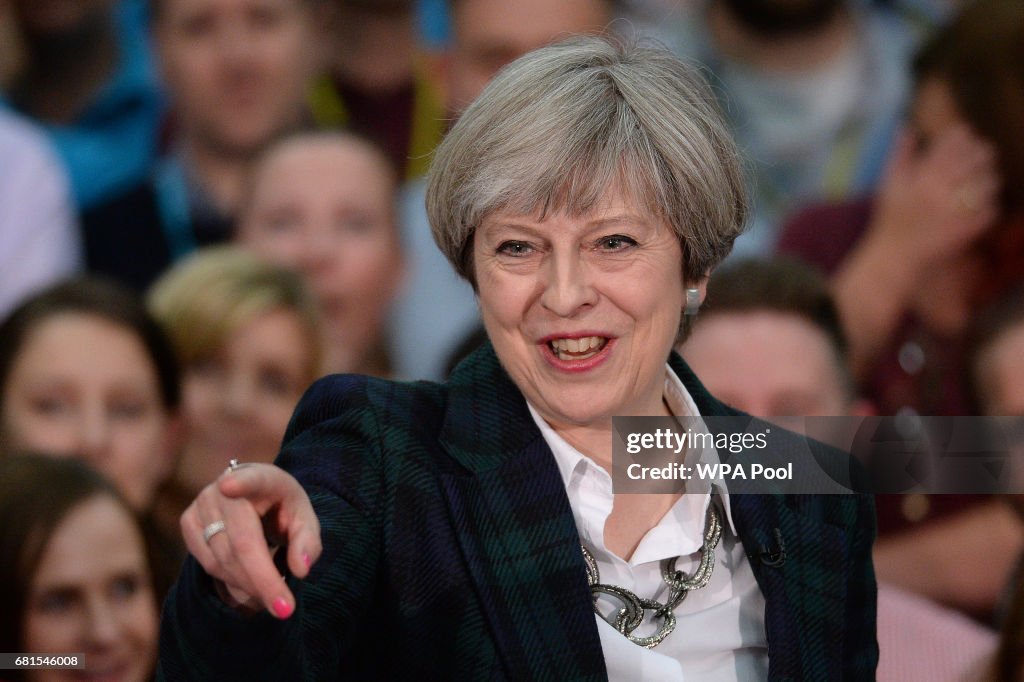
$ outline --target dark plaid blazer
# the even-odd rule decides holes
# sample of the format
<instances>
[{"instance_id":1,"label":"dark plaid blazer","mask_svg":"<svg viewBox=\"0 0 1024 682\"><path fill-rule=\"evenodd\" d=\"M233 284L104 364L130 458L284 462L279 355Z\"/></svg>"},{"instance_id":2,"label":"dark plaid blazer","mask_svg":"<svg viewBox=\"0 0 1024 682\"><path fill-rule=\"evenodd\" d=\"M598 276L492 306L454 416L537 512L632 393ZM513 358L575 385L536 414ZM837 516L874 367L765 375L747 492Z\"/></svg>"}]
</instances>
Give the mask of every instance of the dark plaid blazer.
<instances>
[{"instance_id":1,"label":"dark plaid blazer","mask_svg":"<svg viewBox=\"0 0 1024 682\"><path fill-rule=\"evenodd\" d=\"M508 679L601 680L606 673L572 512L555 461L518 392L488 344L459 366L448 384L404 384L356 376L335 376L321 380L308 391L291 422L278 463L297 477L308 491L321 521L324 552L307 581L288 580L298 599L296 614L282 623L265 614L245 618L222 605L212 593L210 580L190 557L164 608L158 677L167 680ZM731 495L733 517L766 603L770 680L873 680L877 657L875 630L876 589L870 554L875 522L870 498L859 496L809 496ZM737 414L711 397L677 355L670 360L704 416ZM778 551L778 537L784 539L784 557Z\"/></svg>"}]
</instances>

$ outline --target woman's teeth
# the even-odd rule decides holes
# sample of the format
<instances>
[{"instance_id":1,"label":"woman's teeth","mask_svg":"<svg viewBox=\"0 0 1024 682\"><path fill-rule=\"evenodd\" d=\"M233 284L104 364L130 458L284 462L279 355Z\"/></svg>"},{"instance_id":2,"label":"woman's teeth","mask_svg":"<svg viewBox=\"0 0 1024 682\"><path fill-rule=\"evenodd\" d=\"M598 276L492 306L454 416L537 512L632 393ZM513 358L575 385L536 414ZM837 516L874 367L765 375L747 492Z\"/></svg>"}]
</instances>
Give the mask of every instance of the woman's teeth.
<instances>
[{"instance_id":1,"label":"woman's teeth","mask_svg":"<svg viewBox=\"0 0 1024 682\"><path fill-rule=\"evenodd\" d=\"M604 337L593 336L571 339L567 338L552 340L549 344L554 354L561 360L566 361L586 359L595 355L604 347L608 339Z\"/></svg>"}]
</instances>

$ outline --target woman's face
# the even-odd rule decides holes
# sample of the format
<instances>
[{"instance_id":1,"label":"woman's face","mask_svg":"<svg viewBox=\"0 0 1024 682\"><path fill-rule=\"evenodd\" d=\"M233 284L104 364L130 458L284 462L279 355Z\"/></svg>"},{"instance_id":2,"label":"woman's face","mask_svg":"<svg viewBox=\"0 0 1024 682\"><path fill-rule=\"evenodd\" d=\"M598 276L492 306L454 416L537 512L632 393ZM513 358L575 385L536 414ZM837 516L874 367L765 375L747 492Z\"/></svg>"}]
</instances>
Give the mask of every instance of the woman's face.
<instances>
[{"instance_id":1,"label":"woman's face","mask_svg":"<svg viewBox=\"0 0 1024 682\"><path fill-rule=\"evenodd\" d=\"M84 654L86 670L34 670L29 678L35 682L57 682L87 679L114 682L142 682L148 678L156 659L158 628L158 611L142 537L135 522L121 505L108 496L96 496L77 505L57 527L44 550L38 568L31 580L26 602L23 651L52 654L71 653Z\"/></svg>"},{"instance_id":2,"label":"woman's face","mask_svg":"<svg viewBox=\"0 0 1024 682\"><path fill-rule=\"evenodd\" d=\"M301 271L322 306L329 336L330 371L359 371L362 360L380 340L387 313L401 278L400 248L393 218L393 186L384 163L360 145L351 141L323 143L300 141L285 146L268 158L254 180L252 206L246 213L240 229L240 242L272 261Z\"/></svg>"},{"instance_id":3,"label":"woman's face","mask_svg":"<svg viewBox=\"0 0 1024 682\"><path fill-rule=\"evenodd\" d=\"M554 428L577 426L609 427L612 415L664 415L662 396L666 362L679 328L685 298L680 243L667 223L637 209L616 192L609 192L599 207L581 218L555 214L538 221L537 217L496 212L485 219L474 236L474 263L484 324L500 360L526 398Z\"/></svg>"},{"instance_id":4,"label":"woman's face","mask_svg":"<svg viewBox=\"0 0 1024 682\"><path fill-rule=\"evenodd\" d=\"M55 315L37 324L28 334L12 366L3 394L0 424L7 440L16 449L55 455L81 457L111 479L135 508L144 509L151 503L156 488L170 473L174 448L171 416L162 402L156 370L141 340L126 328L93 314L68 312Z\"/></svg>"},{"instance_id":5,"label":"woman's face","mask_svg":"<svg viewBox=\"0 0 1024 682\"><path fill-rule=\"evenodd\" d=\"M313 377L311 366L313 352L299 317L293 310L281 308L262 313L232 332L222 347L207 357L186 368L183 389L183 411L185 440L177 477L188 490L197 491L215 479L228 466L229 460L271 462L277 453L289 419L299 399Z\"/></svg>"}]
</instances>

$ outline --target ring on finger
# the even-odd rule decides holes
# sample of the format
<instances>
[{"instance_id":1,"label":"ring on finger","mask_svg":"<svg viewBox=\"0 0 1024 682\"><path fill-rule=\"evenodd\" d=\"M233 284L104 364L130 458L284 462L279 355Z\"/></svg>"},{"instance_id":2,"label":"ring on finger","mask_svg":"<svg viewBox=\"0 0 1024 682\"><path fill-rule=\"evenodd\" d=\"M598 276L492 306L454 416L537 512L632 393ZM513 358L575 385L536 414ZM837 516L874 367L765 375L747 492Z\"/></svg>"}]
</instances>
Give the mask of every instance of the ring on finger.
<instances>
[{"instance_id":1,"label":"ring on finger","mask_svg":"<svg viewBox=\"0 0 1024 682\"><path fill-rule=\"evenodd\" d=\"M225 524L223 520L217 520L207 525L203 530L203 537L205 542L209 543L212 537L226 530Z\"/></svg>"},{"instance_id":2,"label":"ring on finger","mask_svg":"<svg viewBox=\"0 0 1024 682\"><path fill-rule=\"evenodd\" d=\"M230 473L242 468L253 465L250 463L240 463L237 459L233 458L229 460L229 463L225 473Z\"/></svg>"}]
</instances>

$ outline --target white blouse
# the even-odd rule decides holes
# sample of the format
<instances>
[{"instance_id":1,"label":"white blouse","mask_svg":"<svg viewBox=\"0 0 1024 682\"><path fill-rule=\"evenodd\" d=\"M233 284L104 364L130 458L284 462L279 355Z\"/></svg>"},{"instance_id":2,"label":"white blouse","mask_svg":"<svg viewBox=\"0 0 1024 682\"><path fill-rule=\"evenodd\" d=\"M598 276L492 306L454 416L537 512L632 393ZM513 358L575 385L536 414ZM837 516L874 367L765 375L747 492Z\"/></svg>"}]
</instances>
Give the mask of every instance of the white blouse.
<instances>
[{"instance_id":1,"label":"white blouse","mask_svg":"<svg viewBox=\"0 0 1024 682\"><path fill-rule=\"evenodd\" d=\"M659 680L742 681L767 679L768 662L764 615L765 603L735 530L725 486L720 482L688 481L686 493L642 539L628 562L615 555L604 544L604 525L613 508L612 480L607 471L562 439L530 405L530 412L557 460L581 539L597 561L601 583L623 587L639 596L664 603L669 592L661 571L662 560L678 556L676 568L691 574L698 565L708 505L714 500L724 512L722 538L715 552L715 565L709 585L691 592L676 608L677 627L656 648L648 650L631 642L603 618L595 614L610 680ZM667 367L664 396L668 406L676 416L700 416L695 404L676 374ZM647 610L644 622L633 634L647 637L658 631L658 624ZM701 453L701 462L718 462L717 451ZM609 598L607 613L622 605Z\"/></svg>"}]
</instances>

